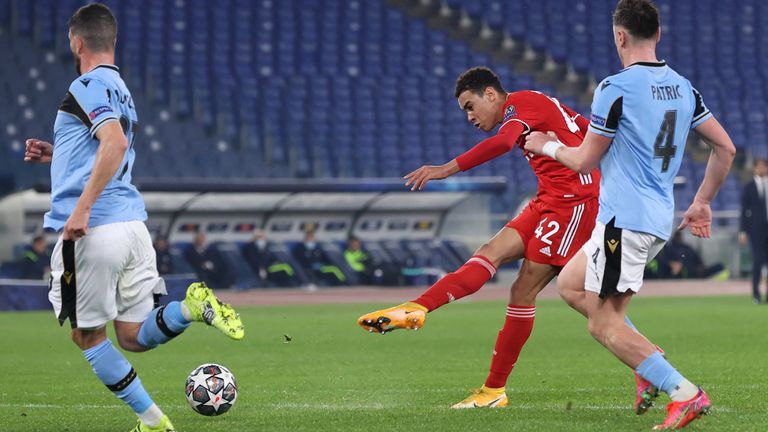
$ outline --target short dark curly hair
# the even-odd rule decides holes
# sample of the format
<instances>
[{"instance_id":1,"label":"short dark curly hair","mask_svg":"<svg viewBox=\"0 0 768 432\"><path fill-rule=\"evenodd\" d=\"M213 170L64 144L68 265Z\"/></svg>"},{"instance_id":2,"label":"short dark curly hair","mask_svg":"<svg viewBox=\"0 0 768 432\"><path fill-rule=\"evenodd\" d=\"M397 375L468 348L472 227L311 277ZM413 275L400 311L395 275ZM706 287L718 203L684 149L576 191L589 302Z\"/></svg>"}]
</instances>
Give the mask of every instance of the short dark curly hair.
<instances>
[{"instance_id":1,"label":"short dark curly hair","mask_svg":"<svg viewBox=\"0 0 768 432\"><path fill-rule=\"evenodd\" d=\"M105 52L114 51L117 32L117 23L110 9L105 5L98 3L93 3L82 7L76 11L69 21L69 28L73 34L80 36L89 49L95 52Z\"/></svg>"},{"instance_id":2,"label":"short dark curly hair","mask_svg":"<svg viewBox=\"0 0 768 432\"><path fill-rule=\"evenodd\" d=\"M660 24L659 10L651 0L620 0L617 5L613 15L613 25L624 27L634 37L645 39L651 39L657 34Z\"/></svg>"},{"instance_id":3,"label":"short dark curly hair","mask_svg":"<svg viewBox=\"0 0 768 432\"><path fill-rule=\"evenodd\" d=\"M456 82L455 93L457 99L463 92L468 90L481 96L487 87L491 87L501 93L505 92L499 79L493 71L486 67L475 67L466 71L460 75Z\"/></svg>"}]
</instances>

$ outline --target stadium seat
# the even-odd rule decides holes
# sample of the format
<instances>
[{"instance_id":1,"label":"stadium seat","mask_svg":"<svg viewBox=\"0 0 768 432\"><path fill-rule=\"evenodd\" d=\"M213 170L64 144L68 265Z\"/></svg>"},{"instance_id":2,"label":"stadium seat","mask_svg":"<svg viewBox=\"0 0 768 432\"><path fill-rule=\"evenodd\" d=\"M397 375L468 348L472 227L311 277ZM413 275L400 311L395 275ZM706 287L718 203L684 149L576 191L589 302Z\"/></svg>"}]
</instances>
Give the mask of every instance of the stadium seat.
<instances>
[{"instance_id":1,"label":"stadium seat","mask_svg":"<svg viewBox=\"0 0 768 432\"><path fill-rule=\"evenodd\" d=\"M229 242L217 243L213 245L225 262L227 266L227 273L233 277L233 287L236 289L244 289L251 288L258 285L257 280L249 264L245 261L237 244Z\"/></svg>"},{"instance_id":2,"label":"stadium seat","mask_svg":"<svg viewBox=\"0 0 768 432\"><path fill-rule=\"evenodd\" d=\"M120 29L116 60L140 112L135 179L207 177L399 177L422 165L446 162L489 135L471 128L453 98L454 78L471 65L491 65L510 90L532 89L550 93L584 114L589 108L503 63L415 17L384 0L354 1L328 0L186 1L106 0L115 13ZM657 0L664 16L664 36L658 52L700 89L705 101L726 127L740 151L768 157L766 115L768 34L761 25L768 21L768 8L754 0L739 2ZM27 167L21 159L24 138L32 136L49 140L58 105L74 75L66 22L82 0L0 0L0 62L0 94L8 108L0 111L0 153L5 163L3 177L12 177L15 188L27 188L49 179L46 167ZM446 4L488 24L599 80L619 70L609 14L616 0L518 0L445 0ZM517 149L512 154L460 175L503 175L509 180L509 189L492 202L494 213L506 214L513 212L520 198L535 193L538 183ZM677 210L685 210L702 176L702 163L688 157L680 174L692 179L678 194ZM738 179L730 177L714 205L723 210L738 209ZM379 259L400 263L417 260L410 252L381 246L370 249ZM450 262L443 249L430 246L446 265ZM463 263L467 257L456 254L449 242L445 247Z\"/></svg>"}]
</instances>

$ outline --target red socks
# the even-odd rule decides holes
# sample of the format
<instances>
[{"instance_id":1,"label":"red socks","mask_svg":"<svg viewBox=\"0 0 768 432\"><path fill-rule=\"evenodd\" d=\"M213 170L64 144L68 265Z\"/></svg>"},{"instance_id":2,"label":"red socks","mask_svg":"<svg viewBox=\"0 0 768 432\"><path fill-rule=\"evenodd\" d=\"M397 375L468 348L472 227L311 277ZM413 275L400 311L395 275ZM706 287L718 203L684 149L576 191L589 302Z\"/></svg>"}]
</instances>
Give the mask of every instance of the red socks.
<instances>
[{"instance_id":1,"label":"red socks","mask_svg":"<svg viewBox=\"0 0 768 432\"><path fill-rule=\"evenodd\" d=\"M535 313L535 306L522 306L510 304L507 309L506 319L497 339L491 364L490 373L485 383L486 388L500 388L505 386L507 379L515 364L522 348L531 334ZM413 302L421 305L432 311L448 303L460 299L477 291L495 274L496 269L488 258L478 255L468 260L465 264L454 272L448 274L432 286Z\"/></svg>"},{"instance_id":2,"label":"red socks","mask_svg":"<svg viewBox=\"0 0 768 432\"><path fill-rule=\"evenodd\" d=\"M492 278L496 271L496 269L489 259L479 255L475 255L461 267L454 272L448 274L438 281L417 299L412 301L426 307L430 312L450 302L454 301L478 291L486 282Z\"/></svg>"},{"instance_id":3,"label":"red socks","mask_svg":"<svg viewBox=\"0 0 768 432\"><path fill-rule=\"evenodd\" d=\"M503 327L499 333L494 349L490 370L485 386L491 388L499 388L505 386L508 377L514 367L523 346L531 334L535 315L535 306L522 306L510 304L507 309L506 319Z\"/></svg>"}]
</instances>

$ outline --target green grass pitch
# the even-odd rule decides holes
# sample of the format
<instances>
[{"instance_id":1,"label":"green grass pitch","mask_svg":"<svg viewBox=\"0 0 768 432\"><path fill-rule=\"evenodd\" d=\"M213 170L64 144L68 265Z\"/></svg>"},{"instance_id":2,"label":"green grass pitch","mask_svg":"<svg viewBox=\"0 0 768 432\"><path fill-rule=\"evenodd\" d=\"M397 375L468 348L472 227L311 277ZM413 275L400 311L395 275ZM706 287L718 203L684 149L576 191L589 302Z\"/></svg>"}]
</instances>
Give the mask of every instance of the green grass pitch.
<instances>
[{"instance_id":1,"label":"green grass pitch","mask_svg":"<svg viewBox=\"0 0 768 432\"><path fill-rule=\"evenodd\" d=\"M504 317L505 302L458 302L431 314L423 330L396 332L383 336L366 333L355 325L357 316L384 305L338 305L251 308L241 310L248 330L244 341L232 342L211 328L196 324L176 340L149 353L127 355L153 398L170 416L178 430L271 431L637 431L648 430L663 419L666 396L648 414L638 417L631 412L634 390L631 372L588 336L585 321L558 300L539 301L534 332L507 384L510 405L507 409L454 411L448 408L484 382L495 337ZM667 350L670 360L688 378L705 386L715 404L711 415L689 427L690 431L768 431L768 306L754 306L744 297L676 298L640 298L633 300L631 318L644 333ZM69 330L58 326L51 312L0 314L3 347L0 356L0 429L4 431L129 431L136 417L99 383L81 353L69 339ZM215 418L200 417L187 406L183 393L186 376L195 366L207 362L218 362L232 369L240 387L237 403L229 413Z\"/></svg>"}]
</instances>

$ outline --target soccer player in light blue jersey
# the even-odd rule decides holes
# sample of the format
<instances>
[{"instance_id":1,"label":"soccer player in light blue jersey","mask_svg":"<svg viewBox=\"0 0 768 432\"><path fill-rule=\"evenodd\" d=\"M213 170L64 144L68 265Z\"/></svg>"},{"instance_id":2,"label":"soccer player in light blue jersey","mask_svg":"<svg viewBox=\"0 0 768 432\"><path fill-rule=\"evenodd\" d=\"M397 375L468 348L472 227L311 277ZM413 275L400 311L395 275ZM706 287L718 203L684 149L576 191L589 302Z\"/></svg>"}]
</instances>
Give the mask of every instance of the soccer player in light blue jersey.
<instances>
[{"instance_id":1,"label":"soccer player in light blue jersey","mask_svg":"<svg viewBox=\"0 0 768 432\"><path fill-rule=\"evenodd\" d=\"M158 274L150 235L143 221L147 218L142 197L131 183L131 172L135 158L134 144L138 119L131 95L114 64L117 24L111 12L105 5L95 3L80 8L69 21L70 46L75 58L79 77L72 82L58 112L54 127L54 145L33 138L26 141L25 161L51 164L51 209L45 216L44 227L61 232L51 259L51 286L49 297L61 326L68 319L72 328L72 338L81 350L101 382L137 414L139 421L133 431L174 431L173 425L148 395L131 364L106 336L106 324L112 320L119 345L125 350L137 352L149 350L179 335L195 320L215 327L233 339L240 339L245 335L242 322L231 306L219 303L210 289L200 282L190 285L184 302L175 301L158 308L155 297L165 293L165 284Z\"/></svg>"},{"instance_id":2,"label":"soccer player in light blue jersey","mask_svg":"<svg viewBox=\"0 0 768 432\"><path fill-rule=\"evenodd\" d=\"M529 135L525 149L552 157L575 171L587 173L599 165L602 174L598 218L592 237L583 247L583 251L566 265L559 277L558 288L565 301L588 316L590 333L624 363L636 370L640 378L647 381L646 390L638 393L638 401L646 407L651 405L659 388L673 399L667 407L667 419L656 429L679 429L709 411L711 404L706 393L676 371L650 341L625 323L624 319L631 297L641 289L644 266L659 252L671 234L674 213L673 182L683 157L686 140L690 129L694 130L711 146L711 154L702 183L678 230L688 226L694 236L706 238L710 237L711 219L710 204L728 173L735 153L734 145L725 131L704 105L702 97L687 80L657 58L655 50L660 34L658 10L650 0L620 0L613 15L615 41L624 69L602 81L595 90L589 131L580 147L565 147L555 136L538 133Z\"/></svg>"}]
</instances>

